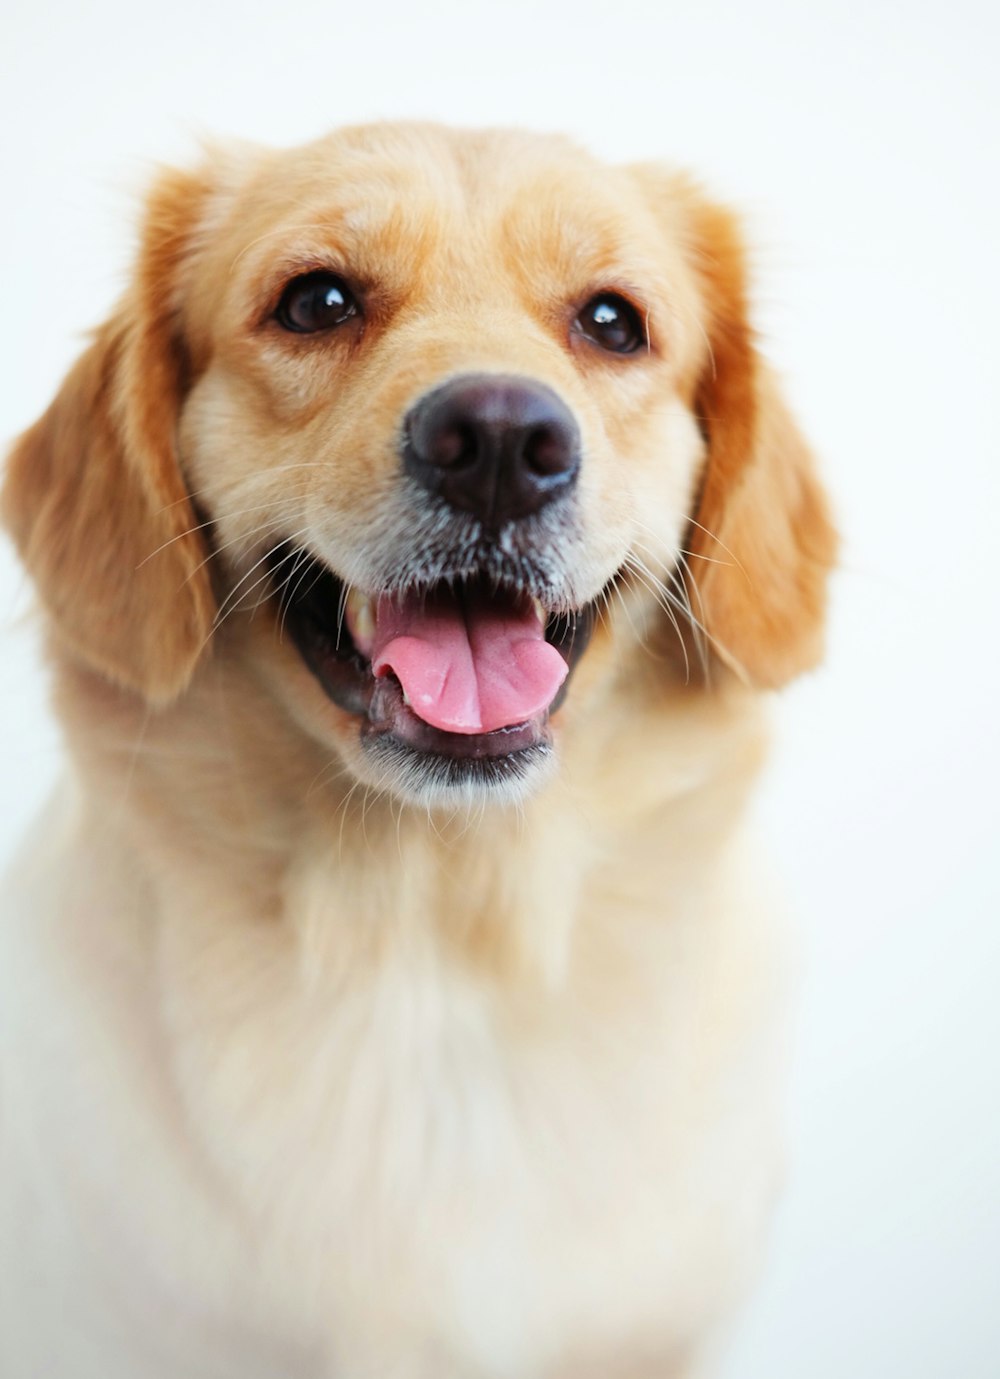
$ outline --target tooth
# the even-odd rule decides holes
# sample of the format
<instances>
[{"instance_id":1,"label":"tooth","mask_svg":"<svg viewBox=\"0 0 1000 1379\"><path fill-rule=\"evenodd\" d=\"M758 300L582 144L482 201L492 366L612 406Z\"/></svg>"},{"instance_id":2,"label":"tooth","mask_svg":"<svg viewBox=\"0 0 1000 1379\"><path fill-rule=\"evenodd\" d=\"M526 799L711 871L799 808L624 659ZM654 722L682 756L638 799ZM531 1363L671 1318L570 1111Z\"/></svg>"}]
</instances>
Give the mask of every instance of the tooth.
<instances>
[{"instance_id":1,"label":"tooth","mask_svg":"<svg viewBox=\"0 0 1000 1379\"><path fill-rule=\"evenodd\" d=\"M533 597L530 601L535 612L543 626L547 620L547 614L545 609L539 599Z\"/></svg>"},{"instance_id":2,"label":"tooth","mask_svg":"<svg viewBox=\"0 0 1000 1379\"><path fill-rule=\"evenodd\" d=\"M374 601L357 588L351 588L347 596L345 608L350 632L359 649L364 652L371 646L375 635L375 618Z\"/></svg>"}]
</instances>

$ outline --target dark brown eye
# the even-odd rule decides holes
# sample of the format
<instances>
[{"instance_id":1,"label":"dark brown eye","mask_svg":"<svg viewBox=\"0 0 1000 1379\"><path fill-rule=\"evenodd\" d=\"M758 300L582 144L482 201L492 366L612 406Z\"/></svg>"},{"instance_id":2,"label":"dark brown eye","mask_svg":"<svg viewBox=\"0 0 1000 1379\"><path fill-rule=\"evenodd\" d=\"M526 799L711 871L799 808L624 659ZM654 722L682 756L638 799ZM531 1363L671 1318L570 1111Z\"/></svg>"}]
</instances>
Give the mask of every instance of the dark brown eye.
<instances>
[{"instance_id":1,"label":"dark brown eye","mask_svg":"<svg viewBox=\"0 0 1000 1379\"><path fill-rule=\"evenodd\" d=\"M575 328L604 349L614 353L625 354L633 352L644 339L642 322L636 308L621 296L611 293L603 293L591 299L576 318Z\"/></svg>"},{"instance_id":2,"label":"dark brown eye","mask_svg":"<svg viewBox=\"0 0 1000 1379\"><path fill-rule=\"evenodd\" d=\"M313 333L332 329L359 315L360 309L357 300L341 278L327 271L315 271L292 280L285 288L274 315L279 324L286 330L298 333Z\"/></svg>"}]
</instances>

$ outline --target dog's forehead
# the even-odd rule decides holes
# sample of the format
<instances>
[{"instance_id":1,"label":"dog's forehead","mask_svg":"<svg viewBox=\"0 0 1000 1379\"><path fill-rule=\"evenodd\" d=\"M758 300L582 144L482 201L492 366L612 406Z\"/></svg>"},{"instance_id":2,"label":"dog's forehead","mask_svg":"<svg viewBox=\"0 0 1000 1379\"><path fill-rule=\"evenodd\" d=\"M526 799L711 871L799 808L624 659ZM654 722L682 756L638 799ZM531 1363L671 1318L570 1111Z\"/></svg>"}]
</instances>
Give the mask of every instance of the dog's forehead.
<instances>
[{"instance_id":1,"label":"dog's forehead","mask_svg":"<svg viewBox=\"0 0 1000 1379\"><path fill-rule=\"evenodd\" d=\"M269 156L246 183L232 208L230 247L251 272L282 258L307 260L331 251L362 276L400 275L401 282L413 280L433 259L455 271L482 263L583 280L655 268L655 227L639 190L625 169L605 165L563 138L506 131L453 131L432 126L372 127L344 131L304 148Z\"/></svg>"},{"instance_id":2,"label":"dog's forehead","mask_svg":"<svg viewBox=\"0 0 1000 1379\"><path fill-rule=\"evenodd\" d=\"M412 205L415 213L426 213L431 206L443 215L480 211L491 216L547 197L562 201L567 208L595 212L609 203L608 191L617 183L618 195L627 195L627 180L619 169L606 165L564 137L500 130L463 131L428 125L370 126L338 132L313 144L281 154L271 160L265 175L293 199L310 204L332 199L377 213L380 208Z\"/></svg>"}]
</instances>

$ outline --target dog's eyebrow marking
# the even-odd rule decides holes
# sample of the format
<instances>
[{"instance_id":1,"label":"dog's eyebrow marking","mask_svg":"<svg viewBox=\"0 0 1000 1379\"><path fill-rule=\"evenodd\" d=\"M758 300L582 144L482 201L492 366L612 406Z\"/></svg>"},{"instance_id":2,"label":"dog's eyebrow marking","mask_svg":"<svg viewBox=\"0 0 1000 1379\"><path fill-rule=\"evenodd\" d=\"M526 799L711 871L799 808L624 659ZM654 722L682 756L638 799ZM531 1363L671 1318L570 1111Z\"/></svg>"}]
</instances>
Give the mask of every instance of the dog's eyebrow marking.
<instances>
[{"instance_id":1,"label":"dog's eyebrow marking","mask_svg":"<svg viewBox=\"0 0 1000 1379\"><path fill-rule=\"evenodd\" d=\"M317 223L278 227L257 237L242 248L231 262L228 272L228 276L232 276L242 259L258 245L270 238L277 236L289 237L310 232L335 232L338 227L330 222L319 222Z\"/></svg>"}]
</instances>

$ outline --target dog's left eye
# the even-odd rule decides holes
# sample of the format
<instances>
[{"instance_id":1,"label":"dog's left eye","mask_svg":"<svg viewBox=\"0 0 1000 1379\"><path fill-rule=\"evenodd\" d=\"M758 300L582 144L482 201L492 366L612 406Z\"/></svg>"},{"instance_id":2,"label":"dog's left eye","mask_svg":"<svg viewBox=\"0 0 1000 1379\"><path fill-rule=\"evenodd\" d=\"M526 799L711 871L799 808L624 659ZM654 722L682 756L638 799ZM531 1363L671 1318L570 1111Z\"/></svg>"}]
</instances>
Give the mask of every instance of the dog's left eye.
<instances>
[{"instance_id":1,"label":"dog's left eye","mask_svg":"<svg viewBox=\"0 0 1000 1379\"><path fill-rule=\"evenodd\" d=\"M635 307L624 298L614 293L603 293L591 299L576 318L575 326L578 331L608 351L622 354L631 353L637 348L644 338L642 323Z\"/></svg>"},{"instance_id":2,"label":"dog's left eye","mask_svg":"<svg viewBox=\"0 0 1000 1379\"><path fill-rule=\"evenodd\" d=\"M292 280L286 287L275 311L275 318L284 329L298 333L313 333L337 327L360 314L360 308L356 298L341 278L327 271L315 271Z\"/></svg>"}]
</instances>

